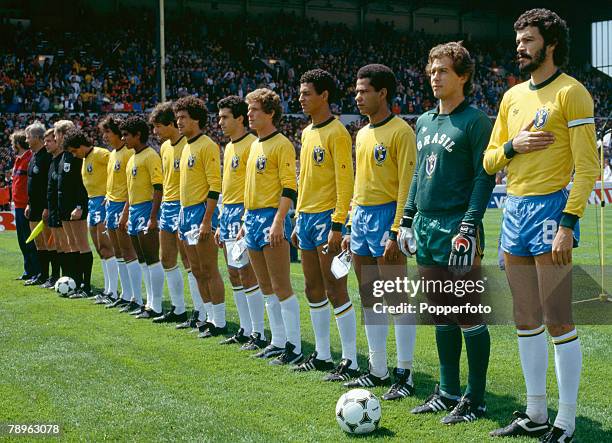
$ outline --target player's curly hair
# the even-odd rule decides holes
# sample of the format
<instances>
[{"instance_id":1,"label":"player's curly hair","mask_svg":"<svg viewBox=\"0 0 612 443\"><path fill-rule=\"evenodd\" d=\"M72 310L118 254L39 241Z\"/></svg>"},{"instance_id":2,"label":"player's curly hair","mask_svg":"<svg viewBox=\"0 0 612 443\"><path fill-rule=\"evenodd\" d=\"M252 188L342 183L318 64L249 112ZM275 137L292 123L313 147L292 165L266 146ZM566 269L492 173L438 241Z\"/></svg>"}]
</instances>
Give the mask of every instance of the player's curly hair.
<instances>
[{"instance_id":1,"label":"player's curly hair","mask_svg":"<svg viewBox=\"0 0 612 443\"><path fill-rule=\"evenodd\" d=\"M558 16L555 12L542 8L537 8L526 11L518 18L514 24L514 30L518 31L530 26L537 27L544 40L544 46L555 44L553 59L555 66L561 67L565 65L568 60L570 43L569 29L565 21Z\"/></svg>"},{"instance_id":2,"label":"player's curly hair","mask_svg":"<svg viewBox=\"0 0 612 443\"><path fill-rule=\"evenodd\" d=\"M461 41L457 42L449 42L444 44L440 44L432 48L429 53L428 59L428 63L426 67L426 72L429 77L431 69L434 60L446 57L451 58L453 65L453 69L458 76L467 75L467 80L463 87L463 92L465 96L470 95L473 89L473 77L475 70L475 64L468 51L463 45Z\"/></svg>"},{"instance_id":3,"label":"player's curly hair","mask_svg":"<svg viewBox=\"0 0 612 443\"><path fill-rule=\"evenodd\" d=\"M173 108L172 102L165 102L157 105L155 107L152 111L149 118L149 122L152 124L161 124L167 126L173 124L176 128L176 120Z\"/></svg>"},{"instance_id":4,"label":"player's curly hair","mask_svg":"<svg viewBox=\"0 0 612 443\"><path fill-rule=\"evenodd\" d=\"M26 134L24 130L17 130L10 135L10 139L14 145L18 145L19 146L23 149L29 149L29 145L27 142L26 138Z\"/></svg>"},{"instance_id":5,"label":"player's curly hair","mask_svg":"<svg viewBox=\"0 0 612 443\"><path fill-rule=\"evenodd\" d=\"M300 83L312 83L316 91L319 95L326 91L328 92L328 102L330 103L334 101L337 93L335 80L330 73L322 69L317 68L308 71L303 74L300 79Z\"/></svg>"},{"instance_id":6,"label":"player's curly hair","mask_svg":"<svg viewBox=\"0 0 612 443\"><path fill-rule=\"evenodd\" d=\"M263 111L267 114L273 114L273 122L274 126L278 126L282 116L282 109L279 95L270 89L264 88L259 88L246 95L246 103L255 102L260 103Z\"/></svg>"},{"instance_id":7,"label":"player's curly hair","mask_svg":"<svg viewBox=\"0 0 612 443\"><path fill-rule=\"evenodd\" d=\"M248 129L248 119L247 115L248 107L245 101L238 96L234 95L230 95L218 101L217 106L219 110L223 108L231 109L230 110L234 119L236 119L241 116L243 117L243 125Z\"/></svg>"},{"instance_id":8,"label":"player's curly hair","mask_svg":"<svg viewBox=\"0 0 612 443\"><path fill-rule=\"evenodd\" d=\"M200 129L204 129L208 120L208 113L205 102L201 99L194 96L185 96L174 102L173 109L175 114L181 111L186 111L190 118L197 121Z\"/></svg>"},{"instance_id":9,"label":"player's curly hair","mask_svg":"<svg viewBox=\"0 0 612 443\"><path fill-rule=\"evenodd\" d=\"M392 70L385 65L379 64L370 64L362 67L358 70L357 79L369 79L370 83L376 91L380 91L381 89L385 88L387 92L386 99L389 104L391 104L397 88L397 80Z\"/></svg>"},{"instance_id":10,"label":"player's curly hair","mask_svg":"<svg viewBox=\"0 0 612 443\"><path fill-rule=\"evenodd\" d=\"M115 134L121 137L121 132L120 127L122 120L119 116L111 115L107 115L98 123L98 127L104 130L109 130Z\"/></svg>"},{"instance_id":11,"label":"player's curly hair","mask_svg":"<svg viewBox=\"0 0 612 443\"><path fill-rule=\"evenodd\" d=\"M149 133L149 127L147 122L143 118L136 116L130 116L123 121L120 125L121 131L126 131L132 135L139 133L139 138L142 143L146 143L148 141Z\"/></svg>"},{"instance_id":12,"label":"player's curly hair","mask_svg":"<svg viewBox=\"0 0 612 443\"><path fill-rule=\"evenodd\" d=\"M81 146L85 146L89 147L93 145L85 133L81 130L77 128L74 128L67 131L64 136L63 143L63 149L67 150L71 148L73 149L77 149Z\"/></svg>"}]
</instances>

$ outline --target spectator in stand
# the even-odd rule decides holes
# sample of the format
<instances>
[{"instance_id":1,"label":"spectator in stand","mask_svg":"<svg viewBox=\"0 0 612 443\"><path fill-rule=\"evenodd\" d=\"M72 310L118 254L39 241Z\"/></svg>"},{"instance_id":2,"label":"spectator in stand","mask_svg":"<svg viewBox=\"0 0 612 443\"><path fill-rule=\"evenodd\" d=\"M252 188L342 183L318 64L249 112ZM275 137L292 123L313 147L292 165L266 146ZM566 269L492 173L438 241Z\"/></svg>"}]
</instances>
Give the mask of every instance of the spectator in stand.
<instances>
[{"instance_id":1,"label":"spectator in stand","mask_svg":"<svg viewBox=\"0 0 612 443\"><path fill-rule=\"evenodd\" d=\"M28 168L32 153L27 144L26 139L25 131L17 131L12 134L11 139L12 146L16 153L16 157L13 170L12 187L12 192L15 209L15 221L18 241L24 260L24 272L16 279L28 281L40 274L40 268L37 257L37 251L34 242L25 243L31 232L28 219L25 216L25 209L28 204Z\"/></svg>"}]
</instances>

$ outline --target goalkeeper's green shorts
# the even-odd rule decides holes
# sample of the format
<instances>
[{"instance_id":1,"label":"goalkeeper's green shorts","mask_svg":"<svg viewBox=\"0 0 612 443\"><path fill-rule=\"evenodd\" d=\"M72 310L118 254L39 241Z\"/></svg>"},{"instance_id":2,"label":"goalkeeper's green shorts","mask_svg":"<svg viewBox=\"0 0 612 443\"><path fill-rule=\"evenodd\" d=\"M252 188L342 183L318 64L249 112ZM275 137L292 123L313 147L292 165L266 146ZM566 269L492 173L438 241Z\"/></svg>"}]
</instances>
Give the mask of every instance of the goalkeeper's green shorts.
<instances>
[{"instance_id":1,"label":"goalkeeper's green shorts","mask_svg":"<svg viewBox=\"0 0 612 443\"><path fill-rule=\"evenodd\" d=\"M448 263L452 245L452 239L458 232L460 224L464 216L464 213L454 213L430 217L426 216L421 213L417 213L414 218L413 225L413 232L415 236L417 247L416 260L418 265L425 266L448 266ZM477 255L482 258L485 244L484 241L484 232L482 223L478 226L477 234L476 247Z\"/></svg>"}]
</instances>

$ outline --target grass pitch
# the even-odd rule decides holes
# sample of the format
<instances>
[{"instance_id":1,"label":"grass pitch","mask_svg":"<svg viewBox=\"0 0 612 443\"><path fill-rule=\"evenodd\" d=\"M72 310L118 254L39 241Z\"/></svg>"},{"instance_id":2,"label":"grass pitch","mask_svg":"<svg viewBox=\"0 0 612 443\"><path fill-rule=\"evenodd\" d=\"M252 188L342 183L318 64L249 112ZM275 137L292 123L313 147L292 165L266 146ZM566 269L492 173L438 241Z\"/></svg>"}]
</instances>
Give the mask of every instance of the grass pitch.
<instances>
[{"instance_id":1,"label":"grass pitch","mask_svg":"<svg viewBox=\"0 0 612 443\"><path fill-rule=\"evenodd\" d=\"M351 439L338 428L334 415L335 402L345 390L341 385L320 382L321 373L294 374L287 368L270 367L265 361L252 359L234 346L219 346L216 339L202 340L171 325L157 325L93 305L91 301L61 299L49 290L25 288L13 278L21 274L22 262L14 232L0 233L0 354L0 423L60 423L62 440L167 441L347 441ZM415 397L396 402L382 402L381 430L363 439L410 441L484 441L489 430L506 424L513 410L523 410L525 395L513 326L491 326L492 346L487 395L488 417L475 423L447 427L439 423L440 415L413 416L408 411L429 396L438 377L436 346L432 327L419 325L414 367ZM577 437L580 441L612 441L612 420L609 414L609 404L612 325L578 325L585 358L578 406ZM574 262L584 267L585 283L579 283L576 299L587 300L597 297L598 267L599 216L591 205L582 221L581 247L575 251ZM313 350L314 342L307 305L303 296L303 279L299 263L291 266L294 287L301 300L302 328L305 355ZM501 214L498 210L488 210L485 221L487 240L485 264L494 266ZM597 301L580 302L586 320L611 323L610 308ZM548 403L552 420L556 414L557 394L552 345L549 346ZM358 325L358 346L361 368L366 368L367 344L361 321ZM606 243L607 261L612 261L612 213L607 209ZM227 309L230 328L236 329L237 316L226 279ZM335 362L341 357L337 330L332 323L332 348ZM497 272L503 298L510 297L503 272ZM95 260L94 284L103 284L99 262ZM351 297L358 304L354 274L350 274ZM395 360L394 343L388 344L390 367ZM462 381L466 380L466 355L462 359ZM612 277L607 270L607 287L612 286ZM385 389L377 387L373 392L380 397Z\"/></svg>"}]
</instances>

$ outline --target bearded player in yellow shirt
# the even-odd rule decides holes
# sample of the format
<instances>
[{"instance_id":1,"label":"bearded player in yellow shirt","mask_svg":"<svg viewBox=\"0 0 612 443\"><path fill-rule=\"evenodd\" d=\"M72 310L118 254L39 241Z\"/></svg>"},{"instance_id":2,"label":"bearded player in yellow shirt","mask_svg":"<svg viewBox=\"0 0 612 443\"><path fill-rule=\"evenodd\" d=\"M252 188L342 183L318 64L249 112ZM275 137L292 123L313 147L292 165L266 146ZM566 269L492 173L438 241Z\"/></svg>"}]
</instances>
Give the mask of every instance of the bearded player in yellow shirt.
<instances>
[{"instance_id":1,"label":"bearded player in yellow shirt","mask_svg":"<svg viewBox=\"0 0 612 443\"><path fill-rule=\"evenodd\" d=\"M181 208L179 220L179 235L184 242L191 269L197 281L207 318L197 324L201 338L207 338L227 333L224 285L218 266L218 249L214 240L214 233L218 225L218 211L217 204L221 190L221 169L219 148L203 131L208 121L208 116L205 103L200 99L193 96L187 96L176 101L173 106L178 128L181 134L187 138L187 143L183 149L180 162L180 198Z\"/></svg>"},{"instance_id":2,"label":"bearded player in yellow shirt","mask_svg":"<svg viewBox=\"0 0 612 443\"><path fill-rule=\"evenodd\" d=\"M323 380L330 381L346 381L359 375L356 345L356 315L347 292L347 277L336 279L331 271L332 260L341 250L342 232L347 216L353 191L353 179L352 142L350 135L342 123L331 114L330 105L336 91L335 81L331 74L321 69L314 69L303 74L300 80L300 103L305 114L311 117L312 123L303 130L300 158L299 190L296 211L296 226L291 241L302 250L302 265L305 281L305 292L309 303L311 320L315 336L315 352L294 369L301 372L315 370L330 372ZM333 307L342 347L342 362L335 368L331 358L330 339L330 301Z\"/></svg>"},{"instance_id":3,"label":"bearded player in yellow shirt","mask_svg":"<svg viewBox=\"0 0 612 443\"><path fill-rule=\"evenodd\" d=\"M582 215L599 171L594 123L594 105L589 93L581 83L559 70L566 63L569 50L569 34L566 22L553 12L545 9L532 9L522 14L515 23L517 58L521 71L530 74L530 80L515 86L504 94L488 148L485 153L484 168L491 175L507 166L507 197L502 228L501 245L505 255L505 269L513 297L520 358L527 391L527 412L516 412L509 426L491 432L491 436L509 436L526 435L539 438L544 442L571 442L574 435L577 398L582 360L581 347L572 318L572 248L578 246L578 220ZM549 424L546 394L546 379L548 360L548 347L545 330L551 335L554 346L556 375L559 392L559 406L554 425ZM571 192L565 191L573 173L574 177Z\"/></svg>"},{"instance_id":4,"label":"bearded player in yellow shirt","mask_svg":"<svg viewBox=\"0 0 612 443\"><path fill-rule=\"evenodd\" d=\"M122 134L122 138L128 148L134 150L134 154L128 161L126 171L129 205L124 208L119 224L121 229L127 229L140 263L145 262L146 266L144 274L147 299L146 305L132 312L140 319L147 319L162 316L162 303L164 278L163 267L159 259L159 244L158 219L163 189L163 181L161 159L158 153L146 144L149 136L149 127L146 121L140 117L132 116L123 121L120 127ZM137 282L132 282L133 287Z\"/></svg>"},{"instance_id":5,"label":"bearded player in yellow shirt","mask_svg":"<svg viewBox=\"0 0 612 443\"><path fill-rule=\"evenodd\" d=\"M369 124L360 129L356 138L356 172L350 230L343 243L343 249L350 248L360 289L364 320L369 349L369 371L354 380L344 384L348 387L370 387L388 384L390 377L388 372L386 346L388 331L388 313L374 307L383 300L372 298L374 280L393 280L406 278L406 258L399 250L397 238L401 219L416 161L416 145L414 132L405 121L391 113L390 106L397 84L394 73L387 66L376 64L363 66L357 73L356 92L356 102L361 113L368 116ZM416 334L415 317L410 314L393 314L396 340L397 366L393 371L396 380L382 399L388 400L401 399L414 393L411 371ZM408 297L401 293L390 293L385 296L386 304L393 306L408 302Z\"/></svg>"}]
</instances>

